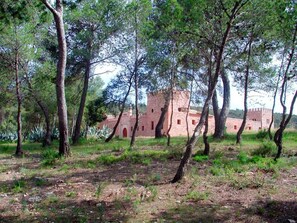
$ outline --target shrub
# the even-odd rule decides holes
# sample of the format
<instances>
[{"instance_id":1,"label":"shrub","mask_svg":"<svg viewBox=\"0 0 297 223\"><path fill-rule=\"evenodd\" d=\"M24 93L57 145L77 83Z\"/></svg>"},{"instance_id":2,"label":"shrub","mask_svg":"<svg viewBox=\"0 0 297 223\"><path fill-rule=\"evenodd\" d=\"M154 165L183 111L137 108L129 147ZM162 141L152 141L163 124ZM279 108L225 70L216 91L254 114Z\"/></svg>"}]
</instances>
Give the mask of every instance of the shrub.
<instances>
[{"instance_id":1,"label":"shrub","mask_svg":"<svg viewBox=\"0 0 297 223\"><path fill-rule=\"evenodd\" d=\"M59 157L59 156L58 152L55 151L51 149L46 149L46 150L42 152L42 165L46 166L50 166L56 163L56 161Z\"/></svg>"},{"instance_id":2,"label":"shrub","mask_svg":"<svg viewBox=\"0 0 297 223\"><path fill-rule=\"evenodd\" d=\"M270 141L264 141L261 146L253 151L252 154L254 156L263 156L261 157L271 156L275 154L276 152L276 144L275 146L274 142Z\"/></svg>"},{"instance_id":3,"label":"shrub","mask_svg":"<svg viewBox=\"0 0 297 223\"><path fill-rule=\"evenodd\" d=\"M262 130L260 131L256 134L256 138L259 139L263 139L268 138L268 132L266 130Z\"/></svg>"},{"instance_id":4,"label":"shrub","mask_svg":"<svg viewBox=\"0 0 297 223\"><path fill-rule=\"evenodd\" d=\"M208 160L208 156L206 155L198 155L200 154L196 155L193 157L193 161L194 160L197 162L202 162L206 160Z\"/></svg>"},{"instance_id":5,"label":"shrub","mask_svg":"<svg viewBox=\"0 0 297 223\"><path fill-rule=\"evenodd\" d=\"M17 134L12 132L7 132L3 133L0 133L0 141L7 142L16 142L17 140Z\"/></svg>"},{"instance_id":6,"label":"shrub","mask_svg":"<svg viewBox=\"0 0 297 223\"><path fill-rule=\"evenodd\" d=\"M45 133L43 128L41 127L34 127L30 132L27 137L31 142L42 142L43 138L44 140L44 135Z\"/></svg>"},{"instance_id":7,"label":"shrub","mask_svg":"<svg viewBox=\"0 0 297 223\"><path fill-rule=\"evenodd\" d=\"M241 151L237 157L237 159L238 159L240 163L245 164L249 162L250 160L250 159L246 153L242 151Z\"/></svg>"},{"instance_id":8,"label":"shrub","mask_svg":"<svg viewBox=\"0 0 297 223\"><path fill-rule=\"evenodd\" d=\"M98 139L105 139L110 135L111 131L111 129L104 125L101 130L96 127L89 127L88 130L87 135L89 138Z\"/></svg>"}]
</instances>

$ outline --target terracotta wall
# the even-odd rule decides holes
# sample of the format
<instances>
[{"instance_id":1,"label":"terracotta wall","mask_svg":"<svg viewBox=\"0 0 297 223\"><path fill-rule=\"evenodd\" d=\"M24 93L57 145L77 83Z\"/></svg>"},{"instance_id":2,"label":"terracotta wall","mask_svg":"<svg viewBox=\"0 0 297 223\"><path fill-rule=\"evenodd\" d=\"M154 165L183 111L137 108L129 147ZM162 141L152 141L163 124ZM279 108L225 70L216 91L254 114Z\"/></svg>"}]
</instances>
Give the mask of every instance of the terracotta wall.
<instances>
[{"instance_id":1,"label":"terracotta wall","mask_svg":"<svg viewBox=\"0 0 297 223\"><path fill-rule=\"evenodd\" d=\"M191 136L200 118L200 114L196 111L190 110L187 118L187 112L190 93L187 91L174 91L173 98L173 110L171 107L171 102L164 121L163 130L164 134L166 134L170 123L171 114L173 111L172 122L172 126L170 132L170 136L187 136L187 128ZM144 136L153 137L155 134L155 128L161 114L161 110L164 106L165 100L162 93L155 94L147 94L147 109L145 114L141 114L139 120L139 126L135 136ZM271 109L250 109L248 112L248 119L246 123L245 131L255 131L268 128L271 117ZM117 129L116 135L122 137L130 137L135 123L135 115L133 115L131 110L123 114L120 124ZM242 119L231 118L227 118L226 127L226 132L233 133L237 132L242 122ZM117 117L109 116L106 120L100 123L98 127L100 128L105 125L112 129L117 121ZM210 134L214 132L214 116L209 116L209 132Z\"/></svg>"}]
</instances>

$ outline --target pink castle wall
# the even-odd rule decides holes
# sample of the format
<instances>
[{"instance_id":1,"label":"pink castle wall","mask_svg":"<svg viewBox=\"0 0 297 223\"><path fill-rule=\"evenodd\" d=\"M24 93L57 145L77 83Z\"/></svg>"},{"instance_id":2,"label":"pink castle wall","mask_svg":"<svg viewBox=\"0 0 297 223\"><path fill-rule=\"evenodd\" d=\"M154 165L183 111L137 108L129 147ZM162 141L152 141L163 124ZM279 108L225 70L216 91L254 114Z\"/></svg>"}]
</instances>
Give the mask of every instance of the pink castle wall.
<instances>
[{"instance_id":1,"label":"pink castle wall","mask_svg":"<svg viewBox=\"0 0 297 223\"><path fill-rule=\"evenodd\" d=\"M190 93L187 91L174 91L173 96L173 110L171 107L171 101L163 126L163 131L165 135L169 129L171 113L172 115L172 126L170 132L171 136L187 136L187 121L190 136L192 134L200 118L200 113L194 110L190 110L187 118L187 110L189 102ZM139 122L139 126L135 136L153 137L155 134L155 128L158 122L165 101L164 96L161 92L154 94L147 94L147 108L146 113L140 115ZM247 114L248 118L245 129L247 131L255 131L268 128L271 118L271 109L250 109ZM135 115L132 115L132 109L124 113L115 135L122 137L130 137L135 123ZM242 122L242 119L231 118L227 118L226 125L226 131L230 133L237 132ZM117 121L117 117L112 116L108 116L108 118L99 124L99 128L105 125L112 129ZM214 128L214 117L210 115L209 120L209 132L213 134Z\"/></svg>"}]
</instances>

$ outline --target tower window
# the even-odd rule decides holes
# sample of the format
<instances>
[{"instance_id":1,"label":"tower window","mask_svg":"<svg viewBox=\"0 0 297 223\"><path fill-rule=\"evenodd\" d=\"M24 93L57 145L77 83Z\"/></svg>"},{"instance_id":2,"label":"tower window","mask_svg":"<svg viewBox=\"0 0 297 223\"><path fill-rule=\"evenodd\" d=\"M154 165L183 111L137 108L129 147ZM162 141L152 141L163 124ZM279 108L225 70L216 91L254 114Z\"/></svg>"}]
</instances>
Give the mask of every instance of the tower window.
<instances>
[{"instance_id":1,"label":"tower window","mask_svg":"<svg viewBox=\"0 0 297 223\"><path fill-rule=\"evenodd\" d=\"M144 131L144 126L142 126L142 131Z\"/></svg>"},{"instance_id":2,"label":"tower window","mask_svg":"<svg viewBox=\"0 0 297 223\"><path fill-rule=\"evenodd\" d=\"M181 124L181 120L179 118L177 121L178 126L179 125Z\"/></svg>"},{"instance_id":3,"label":"tower window","mask_svg":"<svg viewBox=\"0 0 297 223\"><path fill-rule=\"evenodd\" d=\"M234 125L234 130L237 130L237 125Z\"/></svg>"},{"instance_id":4,"label":"tower window","mask_svg":"<svg viewBox=\"0 0 297 223\"><path fill-rule=\"evenodd\" d=\"M151 130L154 130L154 122L152 120L151 125Z\"/></svg>"},{"instance_id":5,"label":"tower window","mask_svg":"<svg viewBox=\"0 0 297 223\"><path fill-rule=\"evenodd\" d=\"M152 114L154 111L154 109L151 109Z\"/></svg>"},{"instance_id":6,"label":"tower window","mask_svg":"<svg viewBox=\"0 0 297 223\"><path fill-rule=\"evenodd\" d=\"M192 125L195 125L196 123L196 121L194 120L192 120Z\"/></svg>"}]
</instances>

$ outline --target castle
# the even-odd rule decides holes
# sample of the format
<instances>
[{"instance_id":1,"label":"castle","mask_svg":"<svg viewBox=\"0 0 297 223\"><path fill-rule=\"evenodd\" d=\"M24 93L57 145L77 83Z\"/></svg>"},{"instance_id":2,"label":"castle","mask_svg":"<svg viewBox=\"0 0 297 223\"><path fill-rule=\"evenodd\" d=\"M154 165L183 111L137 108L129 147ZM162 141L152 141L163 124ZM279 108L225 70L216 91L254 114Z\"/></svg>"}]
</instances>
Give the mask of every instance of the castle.
<instances>
[{"instance_id":1,"label":"castle","mask_svg":"<svg viewBox=\"0 0 297 223\"><path fill-rule=\"evenodd\" d=\"M170 136L187 136L187 128L191 136L200 118L200 113L195 110L190 110L187 113L190 97L190 91L176 91L173 92L173 106L171 106L171 102L165 117L162 131L165 135L170 125L171 113L172 115L172 126L170 132ZM147 106L145 114L140 114L138 128L136 132L136 136L149 137L155 137L155 128L159 120L165 101L163 92L157 93L149 93L147 96ZM271 109L257 108L255 109L249 109L247 115L247 119L245 127L245 131L257 131L263 129L263 130L268 128L271 120ZM115 135L121 137L131 137L136 118L132 113L131 107L128 112L124 112L123 114ZM233 133L237 132L242 122L242 119L228 117L226 123L226 131L229 133ZM112 129L117 121L118 117L108 115L106 120L105 120L98 124L101 129L104 125ZM209 133L214 133L214 115L209 115Z\"/></svg>"}]
</instances>

